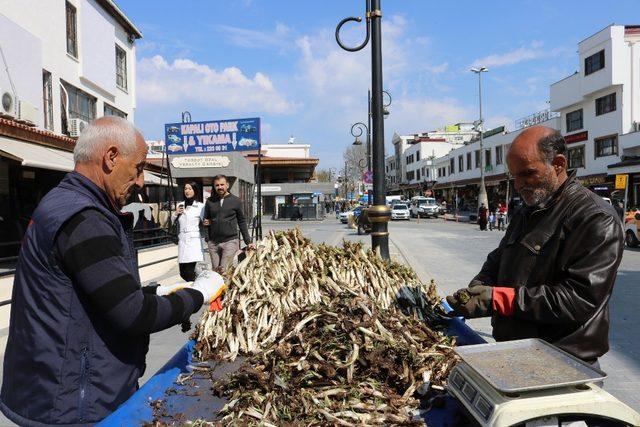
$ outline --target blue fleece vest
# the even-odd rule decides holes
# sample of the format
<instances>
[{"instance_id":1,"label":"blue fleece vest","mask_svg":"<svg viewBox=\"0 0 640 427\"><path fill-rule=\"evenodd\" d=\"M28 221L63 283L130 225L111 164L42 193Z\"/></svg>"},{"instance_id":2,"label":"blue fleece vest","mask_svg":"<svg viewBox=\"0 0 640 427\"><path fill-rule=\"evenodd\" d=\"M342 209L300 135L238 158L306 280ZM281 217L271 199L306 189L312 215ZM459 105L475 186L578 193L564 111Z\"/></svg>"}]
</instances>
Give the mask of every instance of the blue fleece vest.
<instances>
[{"instance_id":1,"label":"blue fleece vest","mask_svg":"<svg viewBox=\"0 0 640 427\"><path fill-rule=\"evenodd\" d=\"M21 247L14 282L8 339L4 362L2 389L0 395L0 410L10 419L20 425L34 426L51 425L92 425L107 416L136 391L138 378L143 374L149 337L131 337L114 331L101 315L95 312L83 294L61 268L54 253L55 239L61 227L75 214L86 209L96 209L114 226L122 243L123 251L131 266L131 273L139 280L136 253L132 244L130 224L112 206L105 193L80 173L72 172L44 197L34 213Z\"/></svg>"}]
</instances>

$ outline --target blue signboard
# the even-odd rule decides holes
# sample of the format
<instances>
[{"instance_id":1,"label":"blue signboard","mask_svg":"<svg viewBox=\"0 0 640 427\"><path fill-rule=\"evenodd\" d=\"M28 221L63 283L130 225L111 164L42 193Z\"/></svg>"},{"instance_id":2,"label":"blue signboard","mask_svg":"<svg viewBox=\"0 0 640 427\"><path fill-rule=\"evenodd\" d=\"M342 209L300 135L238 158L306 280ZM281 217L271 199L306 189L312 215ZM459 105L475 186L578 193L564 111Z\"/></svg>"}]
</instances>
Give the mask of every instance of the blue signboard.
<instances>
[{"instance_id":1,"label":"blue signboard","mask_svg":"<svg viewBox=\"0 0 640 427\"><path fill-rule=\"evenodd\" d=\"M165 124L165 143L168 154L192 154L215 153L250 150L257 150L260 146L260 118L247 118L245 119L237 119L197 122L177 123Z\"/></svg>"}]
</instances>

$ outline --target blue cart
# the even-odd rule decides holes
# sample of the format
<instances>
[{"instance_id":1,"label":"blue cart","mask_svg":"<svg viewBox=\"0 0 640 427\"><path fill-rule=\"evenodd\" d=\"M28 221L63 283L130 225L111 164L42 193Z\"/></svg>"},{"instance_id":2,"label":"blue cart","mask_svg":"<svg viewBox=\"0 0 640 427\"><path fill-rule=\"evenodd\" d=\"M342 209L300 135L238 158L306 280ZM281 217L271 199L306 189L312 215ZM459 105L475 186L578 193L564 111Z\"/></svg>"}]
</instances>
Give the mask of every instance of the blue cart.
<instances>
[{"instance_id":1,"label":"blue cart","mask_svg":"<svg viewBox=\"0 0 640 427\"><path fill-rule=\"evenodd\" d=\"M187 387L180 386L175 383L181 374L189 373L195 341L189 341L150 379L126 402L98 425L103 426L123 426L140 425L153 420L153 410L151 404L158 399L164 399L166 407L172 414L183 414L184 420L200 418L210 419L226 402L213 396L210 389L210 381L204 380L190 379ZM424 414L425 421L431 426L437 426L456 425L456 419L462 415L462 406L453 397L446 397L440 406L432 409ZM453 318L448 320L445 332L451 336L456 336L458 345L469 345L487 342L463 322L462 318ZM230 362L216 368L215 374L221 376L236 369L243 363L239 357L235 362ZM171 392L183 387L180 393Z\"/></svg>"}]
</instances>

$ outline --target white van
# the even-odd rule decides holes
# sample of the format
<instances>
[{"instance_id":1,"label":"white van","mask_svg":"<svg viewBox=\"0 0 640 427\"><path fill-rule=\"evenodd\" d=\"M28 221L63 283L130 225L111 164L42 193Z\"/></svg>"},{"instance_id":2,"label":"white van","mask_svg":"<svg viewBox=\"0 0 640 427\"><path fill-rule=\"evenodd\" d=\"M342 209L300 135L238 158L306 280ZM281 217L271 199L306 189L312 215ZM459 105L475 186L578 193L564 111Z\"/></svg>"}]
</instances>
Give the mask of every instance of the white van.
<instances>
[{"instance_id":1,"label":"white van","mask_svg":"<svg viewBox=\"0 0 640 427\"><path fill-rule=\"evenodd\" d=\"M434 197L415 196L411 200L411 205L410 209L412 217L430 217L434 218L438 216L439 212L439 208Z\"/></svg>"}]
</instances>

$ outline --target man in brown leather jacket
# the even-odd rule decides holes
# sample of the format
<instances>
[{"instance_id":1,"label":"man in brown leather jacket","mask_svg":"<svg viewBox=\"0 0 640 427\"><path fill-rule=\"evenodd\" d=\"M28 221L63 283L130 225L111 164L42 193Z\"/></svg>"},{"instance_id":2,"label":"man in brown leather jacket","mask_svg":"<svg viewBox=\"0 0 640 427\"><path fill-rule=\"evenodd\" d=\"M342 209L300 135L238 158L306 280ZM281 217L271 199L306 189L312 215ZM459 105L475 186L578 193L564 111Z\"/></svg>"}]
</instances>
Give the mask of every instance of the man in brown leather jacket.
<instances>
[{"instance_id":1,"label":"man in brown leather jacket","mask_svg":"<svg viewBox=\"0 0 640 427\"><path fill-rule=\"evenodd\" d=\"M493 337L498 341L538 337L590 363L594 363L609 350L608 337L609 323L608 304L624 249L621 223L613 208L597 195L581 186L574 178L576 173L568 174L565 141L559 132L548 127L536 126L525 130L515 139L507 156L507 163L516 189L525 201L525 205L515 213L504 237L497 248L489 254L480 272L466 288L446 298L456 314L469 318L492 316Z\"/></svg>"}]
</instances>

